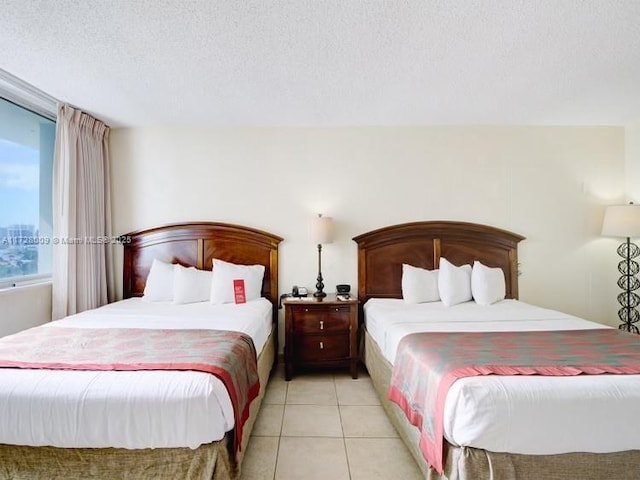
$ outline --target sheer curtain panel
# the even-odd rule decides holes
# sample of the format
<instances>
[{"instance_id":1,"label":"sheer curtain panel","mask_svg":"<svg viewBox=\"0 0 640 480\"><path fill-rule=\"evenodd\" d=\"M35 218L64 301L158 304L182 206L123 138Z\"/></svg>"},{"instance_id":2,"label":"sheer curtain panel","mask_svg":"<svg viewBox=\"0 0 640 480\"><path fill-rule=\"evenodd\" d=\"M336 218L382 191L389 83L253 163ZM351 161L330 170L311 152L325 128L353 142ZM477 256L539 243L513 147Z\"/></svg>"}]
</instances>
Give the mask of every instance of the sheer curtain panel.
<instances>
[{"instance_id":1,"label":"sheer curtain panel","mask_svg":"<svg viewBox=\"0 0 640 480\"><path fill-rule=\"evenodd\" d=\"M108 142L109 128L102 122L81 111L64 104L58 106L53 176L53 260L52 264L53 288L53 320L103 305L113 300L114 292L114 277L112 252L110 192L109 153Z\"/></svg>"}]
</instances>

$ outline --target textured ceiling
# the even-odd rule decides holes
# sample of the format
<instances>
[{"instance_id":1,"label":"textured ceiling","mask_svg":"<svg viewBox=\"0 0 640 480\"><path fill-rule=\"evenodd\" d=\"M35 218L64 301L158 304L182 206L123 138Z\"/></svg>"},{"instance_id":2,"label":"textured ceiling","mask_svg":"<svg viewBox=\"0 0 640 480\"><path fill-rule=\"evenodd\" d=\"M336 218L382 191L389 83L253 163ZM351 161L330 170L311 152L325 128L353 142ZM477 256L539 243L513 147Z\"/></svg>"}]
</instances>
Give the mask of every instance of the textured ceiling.
<instances>
[{"instance_id":1,"label":"textured ceiling","mask_svg":"<svg viewBox=\"0 0 640 480\"><path fill-rule=\"evenodd\" d=\"M236 126L468 125L486 124L555 125L624 125L640 122L640 0L234 0L0 0L0 67L58 99L87 110L113 126L197 125Z\"/></svg>"}]
</instances>

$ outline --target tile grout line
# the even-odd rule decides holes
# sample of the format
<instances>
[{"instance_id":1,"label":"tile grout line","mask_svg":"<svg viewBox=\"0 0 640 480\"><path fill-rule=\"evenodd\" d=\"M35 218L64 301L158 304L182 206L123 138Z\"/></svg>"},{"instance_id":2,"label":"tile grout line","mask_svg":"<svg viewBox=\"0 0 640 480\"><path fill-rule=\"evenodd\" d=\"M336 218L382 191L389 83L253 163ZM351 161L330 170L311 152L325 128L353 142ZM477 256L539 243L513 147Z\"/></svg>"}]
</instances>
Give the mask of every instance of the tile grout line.
<instances>
[{"instance_id":1,"label":"tile grout line","mask_svg":"<svg viewBox=\"0 0 640 480\"><path fill-rule=\"evenodd\" d=\"M276 452L276 459L274 467L273 476L273 480L276 480L276 475L278 467L278 463L280 454L280 450L282 437L282 433L283 427L288 395L288 383L285 379L285 391L283 408L283 412L280 424L280 429L278 437Z\"/></svg>"},{"instance_id":2,"label":"tile grout line","mask_svg":"<svg viewBox=\"0 0 640 480\"><path fill-rule=\"evenodd\" d=\"M334 392L336 396L336 401L338 409L338 412L340 420L340 424L342 435L342 440L344 451L347 469L349 480L352 480L351 469L346 443L342 414L341 405L337 390L337 386L335 377L335 373L333 380L334 388Z\"/></svg>"},{"instance_id":3,"label":"tile grout line","mask_svg":"<svg viewBox=\"0 0 640 480\"><path fill-rule=\"evenodd\" d=\"M273 475L272 480L275 480L278 464L279 455L279 451L281 443L281 436L279 436L277 442L276 452L276 456L274 466Z\"/></svg>"}]
</instances>

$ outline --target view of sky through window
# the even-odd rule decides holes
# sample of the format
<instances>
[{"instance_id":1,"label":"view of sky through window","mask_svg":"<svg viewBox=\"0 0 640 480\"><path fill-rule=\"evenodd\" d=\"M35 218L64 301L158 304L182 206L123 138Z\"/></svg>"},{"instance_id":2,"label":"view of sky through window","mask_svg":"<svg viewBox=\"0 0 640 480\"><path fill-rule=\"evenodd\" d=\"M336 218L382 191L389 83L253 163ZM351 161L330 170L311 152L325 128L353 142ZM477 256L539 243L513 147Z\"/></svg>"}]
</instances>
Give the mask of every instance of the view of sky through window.
<instances>
[{"instance_id":1,"label":"view of sky through window","mask_svg":"<svg viewBox=\"0 0 640 480\"><path fill-rule=\"evenodd\" d=\"M39 221L39 150L31 147L14 143L0 138L0 227L6 227L11 224L25 224L38 225Z\"/></svg>"}]
</instances>

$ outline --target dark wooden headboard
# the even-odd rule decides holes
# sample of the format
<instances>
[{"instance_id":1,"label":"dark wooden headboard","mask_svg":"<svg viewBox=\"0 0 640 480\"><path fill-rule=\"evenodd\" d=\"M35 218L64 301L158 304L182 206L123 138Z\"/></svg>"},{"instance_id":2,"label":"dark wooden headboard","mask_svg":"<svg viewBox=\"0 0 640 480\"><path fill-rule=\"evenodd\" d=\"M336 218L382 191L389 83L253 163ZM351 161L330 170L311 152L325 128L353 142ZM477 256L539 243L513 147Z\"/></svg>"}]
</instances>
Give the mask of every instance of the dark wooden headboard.
<instances>
[{"instance_id":1,"label":"dark wooden headboard","mask_svg":"<svg viewBox=\"0 0 640 480\"><path fill-rule=\"evenodd\" d=\"M122 236L120 240L124 243L123 293L124 298L142 296L150 268L154 258L169 263L178 263L184 266L194 266L200 269L211 270L213 257L237 264L260 264L265 266L265 273L261 295L272 301L275 313L278 301L278 245L283 239L278 236L252 228L231 224L207 222L193 223L174 224L133 232Z\"/></svg>"},{"instance_id":2,"label":"dark wooden headboard","mask_svg":"<svg viewBox=\"0 0 640 480\"><path fill-rule=\"evenodd\" d=\"M358 244L358 297L363 303L370 298L402 298L401 281L403 263L427 269L439 268L440 257L444 257L455 265L470 264L477 260L488 266L502 268L505 275L507 298L518 298L518 275L517 244L525 238L520 235L486 225L462 222L442 221L425 221L389 226L356 236L352 239Z\"/></svg>"}]
</instances>

